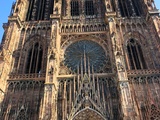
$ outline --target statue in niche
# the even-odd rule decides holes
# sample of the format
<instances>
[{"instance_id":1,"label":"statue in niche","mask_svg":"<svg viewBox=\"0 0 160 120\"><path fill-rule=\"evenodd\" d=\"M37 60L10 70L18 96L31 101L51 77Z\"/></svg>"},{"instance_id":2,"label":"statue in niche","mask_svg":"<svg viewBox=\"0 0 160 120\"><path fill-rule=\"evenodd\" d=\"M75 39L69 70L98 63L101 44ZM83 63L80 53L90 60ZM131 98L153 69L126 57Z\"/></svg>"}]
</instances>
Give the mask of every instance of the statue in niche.
<instances>
[{"instance_id":1,"label":"statue in niche","mask_svg":"<svg viewBox=\"0 0 160 120\"><path fill-rule=\"evenodd\" d=\"M56 42L57 30L57 21L53 21L52 25L53 23L52 34L52 38L51 45L54 47L56 47L56 43L55 40Z\"/></svg>"},{"instance_id":2,"label":"statue in niche","mask_svg":"<svg viewBox=\"0 0 160 120\"><path fill-rule=\"evenodd\" d=\"M16 3L13 3L12 6L10 13L10 16L12 16L14 12L15 6Z\"/></svg>"},{"instance_id":3,"label":"statue in niche","mask_svg":"<svg viewBox=\"0 0 160 120\"><path fill-rule=\"evenodd\" d=\"M83 13L81 16L80 14L80 19L81 23L84 23L85 21L85 15Z\"/></svg>"},{"instance_id":4,"label":"statue in niche","mask_svg":"<svg viewBox=\"0 0 160 120\"><path fill-rule=\"evenodd\" d=\"M108 3L106 7L107 12L111 12L112 11L110 5Z\"/></svg>"},{"instance_id":5,"label":"statue in niche","mask_svg":"<svg viewBox=\"0 0 160 120\"><path fill-rule=\"evenodd\" d=\"M56 7L54 11L54 14L58 14L58 7Z\"/></svg>"},{"instance_id":6,"label":"statue in niche","mask_svg":"<svg viewBox=\"0 0 160 120\"><path fill-rule=\"evenodd\" d=\"M17 4L17 7L15 13L20 13L22 4L21 0L19 0Z\"/></svg>"},{"instance_id":7,"label":"statue in niche","mask_svg":"<svg viewBox=\"0 0 160 120\"><path fill-rule=\"evenodd\" d=\"M117 48L116 37L116 36L115 32L112 32L111 36L113 43L112 41L113 45L114 50L118 49Z\"/></svg>"},{"instance_id":8,"label":"statue in niche","mask_svg":"<svg viewBox=\"0 0 160 120\"><path fill-rule=\"evenodd\" d=\"M122 63L118 62L117 63L118 71L124 71L124 67L123 67Z\"/></svg>"},{"instance_id":9,"label":"statue in niche","mask_svg":"<svg viewBox=\"0 0 160 120\"><path fill-rule=\"evenodd\" d=\"M115 32L112 32L111 36L113 43L112 41L113 45L113 48L115 51L116 56L118 56L122 55L120 44L119 46L116 40L116 36Z\"/></svg>"},{"instance_id":10,"label":"statue in niche","mask_svg":"<svg viewBox=\"0 0 160 120\"><path fill-rule=\"evenodd\" d=\"M116 35L115 37L115 32L112 32L111 36L113 43L112 41L114 50L116 49L116 37L115 39Z\"/></svg>"},{"instance_id":11,"label":"statue in niche","mask_svg":"<svg viewBox=\"0 0 160 120\"><path fill-rule=\"evenodd\" d=\"M53 75L53 70L54 72L53 66L51 65L48 72L50 75Z\"/></svg>"},{"instance_id":12,"label":"statue in niche","mask_svg":"<svg viewBox=\"0 0 160 120\"><path fill-rule=\"evenodd\" d=\"M147 5L149 10L153 10L154 7L155 9L154 2L153 0L152 0L147 0Z\"/></svg>"},{"instance_id":13,"label":"statue in niche","mask_svg":"<svg viewBox=\"0 0 160 120\"><path fill-rule=\"evenodd\" d=\"M54 67L55 55L56 54L52 53L49 59L49 65L48 69L49 67L48 73L49 75L53 75L54 69L53 65Z\"/></svg>"}]
</instances>

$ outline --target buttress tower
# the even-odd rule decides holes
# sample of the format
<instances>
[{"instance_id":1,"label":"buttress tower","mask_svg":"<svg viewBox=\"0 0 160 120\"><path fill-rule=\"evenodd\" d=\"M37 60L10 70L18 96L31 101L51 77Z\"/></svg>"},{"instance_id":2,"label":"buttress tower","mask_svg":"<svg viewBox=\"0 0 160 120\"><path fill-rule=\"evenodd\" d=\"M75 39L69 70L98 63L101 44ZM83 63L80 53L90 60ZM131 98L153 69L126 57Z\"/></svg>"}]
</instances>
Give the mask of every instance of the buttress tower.
<instances>
[{"instance_id":1,"label":"buttress tower","mask_svg":"<svg viewBox=\"0 0 160 120\"><path fill-rule=\"evenodd\" d=\"M0 119L3 120L160 120L160 19L159 12L155 5L154 0L18 0L12 5L11 12L8 18L8 22L3 24L4 32L0 48Z\"/></svg>"}]
</instances>

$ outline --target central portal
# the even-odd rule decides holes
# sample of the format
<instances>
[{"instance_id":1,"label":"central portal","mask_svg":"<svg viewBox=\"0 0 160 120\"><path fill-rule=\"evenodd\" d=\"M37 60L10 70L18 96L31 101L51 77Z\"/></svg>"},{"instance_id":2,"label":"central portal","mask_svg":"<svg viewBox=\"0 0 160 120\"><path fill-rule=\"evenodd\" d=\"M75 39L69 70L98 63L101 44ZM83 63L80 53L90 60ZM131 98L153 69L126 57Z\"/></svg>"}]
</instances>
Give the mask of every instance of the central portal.
<instances>
[{"instance_id":1,"label":"central portal","mask_svg":"<svg viewBox=\"0 0 160 120\"><path fill-rule=\"evenodd\" d=\"M59 81L58 102L57 106L58 110L58 118L61 120L102 120L115 119L119 119L120 116L119 101L117 86L117 81L115 77L115 74L111 71L112 69L109 55L107 52L107 48L104 47L95 42L87 40L83 40L73 43L66 49L64 57L64 63L63 65L69 69L67 70L73 71L66 75L64 74L63 73L62 77L59 77Z\"/></svg>"}]
</instances>

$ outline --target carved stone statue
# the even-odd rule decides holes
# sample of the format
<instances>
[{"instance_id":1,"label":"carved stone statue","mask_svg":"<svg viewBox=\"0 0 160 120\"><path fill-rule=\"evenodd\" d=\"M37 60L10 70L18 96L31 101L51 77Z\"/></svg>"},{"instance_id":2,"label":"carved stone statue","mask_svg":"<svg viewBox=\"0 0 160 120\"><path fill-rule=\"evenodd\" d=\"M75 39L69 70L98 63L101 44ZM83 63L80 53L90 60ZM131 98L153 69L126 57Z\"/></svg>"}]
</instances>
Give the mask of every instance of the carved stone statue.
<instances>
[{"instance_id":1,"label":"carved stone statue","mask_svg":"<svg viewBox=\"0 0 160 120\"><path fill-rule=\"evenodd\" d=\"M117 62L118 71L124 71L124 66L121 64L123 63Z\"/></svg>"}]
</instances>

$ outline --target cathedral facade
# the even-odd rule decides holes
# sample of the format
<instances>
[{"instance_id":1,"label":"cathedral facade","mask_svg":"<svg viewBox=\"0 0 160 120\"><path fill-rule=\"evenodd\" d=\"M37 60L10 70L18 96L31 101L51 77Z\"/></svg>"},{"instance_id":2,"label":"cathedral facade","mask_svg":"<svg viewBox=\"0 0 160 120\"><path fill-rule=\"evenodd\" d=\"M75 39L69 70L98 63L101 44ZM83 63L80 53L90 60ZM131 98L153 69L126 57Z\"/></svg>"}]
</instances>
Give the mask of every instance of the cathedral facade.
<instances>
[{"instance_id":1,"label":"cathedral facade","mask_svg":"<svg viewBox=\"0 0 160 120\"><path fill-rule=\"evenodd\" d=\"M3 120L160 120L160 22L159 11L157 10L153 0L17 0L12 6L10 15L8 18L8 22L3 24L4 32L0 49L0 119Z\"/></svg>"}]
</instances>

